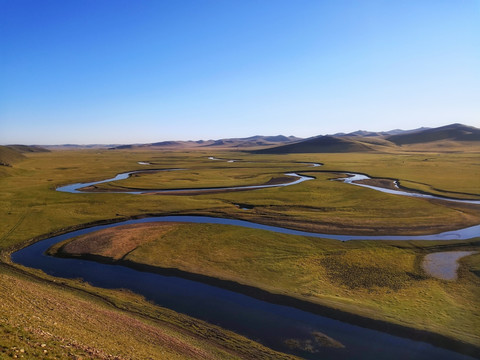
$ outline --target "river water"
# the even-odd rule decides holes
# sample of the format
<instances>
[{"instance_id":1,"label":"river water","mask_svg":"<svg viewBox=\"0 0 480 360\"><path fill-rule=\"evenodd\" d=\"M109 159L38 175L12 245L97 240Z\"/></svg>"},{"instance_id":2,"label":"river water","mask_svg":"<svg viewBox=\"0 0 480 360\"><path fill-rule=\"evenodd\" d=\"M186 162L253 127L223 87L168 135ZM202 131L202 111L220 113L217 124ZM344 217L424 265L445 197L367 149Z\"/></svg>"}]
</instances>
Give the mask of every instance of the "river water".
<instances>
[{"instance_id":1,"label":"river water","mask_svg":"<svg viewBox=\"0 0 480 360\"><path fill-rule=\"evenodd\" d=\"M195 192L206 192L214 190L230 191L241 190L250 190L297 185L305 181L315 179L314 177L302 175L293 172L283 174L292 178L296 178L296 180L288 181L276 184L223 187L197 188L175 189L157 189L126 191L105 190L100 192L131 194L135 195L153 193L162 193L166 194L170 193ZM358 181L371 179L368 175L353 173L344 173L348 176L331 180L341 181L347 184L363 187L390 194L404 196L464 203L475 204L480 204L480 200L470 200L445 197L396 189L389 189L381 187L359 183ZM161 169L139 170L117 174L115 177L103 180L85 183L77 183L58 187L56 190L61 192L76 193L92 193L89 191L84 191L80 189L99 184L113 182L126 179L135 174L151 172L187 170L185 169L172 168L174 169ZM320 166L323 164L315 163L307 163L314 167ZM220 160L222 159L211 158L211 160Z\"/></svg>"},{"instance_id":2,"label":"river water","mask_svg":"<svg viewBox=\"0 0 480 360\"><path fill-rule=\"evenodd\" d=\"M274 231L291 233L292 230L227 219L200 217L172 216L131 220L120 223L99 226L80 230L43 240L12 254L12 260L25 266L40 269L53 276L71 278L80 278L95 286L107 288L125 288L140 294L159 305L212 323L246 336L274 349L310 359L471 359L471 357L422 342L358 326L287 306L272 303L218 287L174 276L168 276L135 270L124 266L105 264L92 261L51 257L43 254L51 245L72 237L115 226L156 221L204 222L253 227ZM343 344L346 348L315 347L314 332L320 332ZM286 343L290 339L295 339L300 343L313 344L314 353L290 348Z\"/></svg>"}]
</instances>

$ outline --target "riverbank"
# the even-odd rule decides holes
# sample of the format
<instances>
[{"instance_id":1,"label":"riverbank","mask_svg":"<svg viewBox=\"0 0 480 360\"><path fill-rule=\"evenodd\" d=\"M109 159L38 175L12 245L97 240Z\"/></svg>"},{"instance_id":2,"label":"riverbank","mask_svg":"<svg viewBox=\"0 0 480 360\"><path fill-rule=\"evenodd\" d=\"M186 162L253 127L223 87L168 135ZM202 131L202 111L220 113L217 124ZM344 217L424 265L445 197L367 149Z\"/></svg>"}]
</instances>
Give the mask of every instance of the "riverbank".
<instances>
[{"instance_id":1,"label":"riverbank","mask_svg":"<svg viewBox=\"0 0 480 360\"><path fill-rule=\"evenodd\" d=\"M443 348L474 357L480 358L480 345L473 344L440 334L377 319L366 317L361 315L340 310L333 303L328 306L311 302L295 297L274 293L258 288L238 283L233 281L220 279L199 274L186 272L175 268L163 268L134 262L127 260L112 260L111 258L94 255L71 256L71 257L94 261L106 264L125 266L139 271L155 273L162 275L180 277L186 279L200 282L243 294L265 301L280 305L288 306L352 324L419 341L427 342L435 346ZM56 256L68 258L68 255L57 253Z\"/></svg>"},{"instance_id":2,"label":"riverbank","mask_svg":"<svg viewBox=\"0 0 480 360\"><path fill-rule=\"evenodd\" d=\"M76 280L58 279L30 269L26 270L16 266L0 263L0 315L2 322L0 329L0 357L36 359L99 359L104 360L149 359L207 359L211 360L230 359L273 359L294 360L298 358L274 351L243 337L215 326L149 303L139 296L127 291L98 289Z\"/></svg>"}]
</instances>

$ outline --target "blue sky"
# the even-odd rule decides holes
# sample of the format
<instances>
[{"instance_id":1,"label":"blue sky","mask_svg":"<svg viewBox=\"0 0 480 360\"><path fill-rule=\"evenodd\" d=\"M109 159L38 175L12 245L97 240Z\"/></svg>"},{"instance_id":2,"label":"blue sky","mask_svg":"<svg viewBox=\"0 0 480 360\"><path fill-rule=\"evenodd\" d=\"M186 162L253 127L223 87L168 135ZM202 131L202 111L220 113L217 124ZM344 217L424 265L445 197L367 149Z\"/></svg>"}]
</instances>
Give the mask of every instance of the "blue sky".
<instances>
[{"instance_id":1,"label":"blue sky","mask_svg":"<svg viewBox=\"0 0 480 360\"><path fill-rule=\"evenodd\" d=\"M480 127L480 2L464 0L405 1L281 0L159 0L155 1L59 0L0 0L0 144L129 143L285 134L303 137L362 129L371 130L409 129L424 126L439 126L457 122Z\"/></svg>"}]
</instances>

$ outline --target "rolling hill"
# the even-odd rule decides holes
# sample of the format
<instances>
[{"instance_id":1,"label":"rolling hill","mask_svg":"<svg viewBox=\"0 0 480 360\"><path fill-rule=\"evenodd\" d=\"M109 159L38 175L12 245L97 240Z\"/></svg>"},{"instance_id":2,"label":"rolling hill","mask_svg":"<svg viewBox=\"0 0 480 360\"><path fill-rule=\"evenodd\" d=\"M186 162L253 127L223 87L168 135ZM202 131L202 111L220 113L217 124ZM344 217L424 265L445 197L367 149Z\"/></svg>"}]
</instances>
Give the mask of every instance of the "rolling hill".
<instances>
[{"instance_id":1,"label":"rolling hill","mask_svg":"<svg viewBox=\"0 0 480 360\"><path fill-rule=\"evenodd\" d=\"M452 141L459 141L463 142L468 141L480 141L480 129L473 127L460 124L453 124L445 126L431 129L422 130L411 133L402 133L389 136L385 139L399 145L426 143L445 140Z\"/></svg>"},{"instance_id":2,"label":"rolling hill","mask_svg":"<svg viewBox=\"0 0 480 360\"><path fill-rule=\"evenodd\" d=\"M7 147L13 150L17 151L21 153L46 152L47 152L51 151L40 146L32 145L7 145Z\"/></svg>"},{"instance_id":3,"label":"rolling hill","mask_svg":"<svg viewBox=\"0 0 480 360\"><path fill-rule=\"evenodd\" d=\"M321 136L294 143L271 148L263 149L254 151L255 153L264 154L275 154L298 153L327 153L350 152L364 152L373 151L373 149L367 144L348 138L336 137L327 135L325 136Z\"/></svg>"},{"instance_id":4,"label":"rolling hill","mask_svg":"<svg viewBox=\"0 0 480 360\"><path fill-rule=\"evenodd\" d=\"M7 146L0 146L0 166L12 166L17 162L22 160L26 158L25 157L24 155L18 151Z\"/></svg>"},{"instance_id":5,"label":"rolling hill","mask_svg":"<svg viewBox=\"0 0 480 360\"><path fill-rule=\"evenodd\" d=\"M407 150L412 151L426 151L430 150L439 151L463 151L469 149L469 151L480 151L480 129L470 126L459 124L453 124L436 128L426 128L424 127L412 130L395 130L384 132L372 132L361 130L346 134L340 133L333 135L320 136L284 145L252 151L255 153L266 154L311 153L333 153L362 152Z\"/></svg>"}]
</instances>

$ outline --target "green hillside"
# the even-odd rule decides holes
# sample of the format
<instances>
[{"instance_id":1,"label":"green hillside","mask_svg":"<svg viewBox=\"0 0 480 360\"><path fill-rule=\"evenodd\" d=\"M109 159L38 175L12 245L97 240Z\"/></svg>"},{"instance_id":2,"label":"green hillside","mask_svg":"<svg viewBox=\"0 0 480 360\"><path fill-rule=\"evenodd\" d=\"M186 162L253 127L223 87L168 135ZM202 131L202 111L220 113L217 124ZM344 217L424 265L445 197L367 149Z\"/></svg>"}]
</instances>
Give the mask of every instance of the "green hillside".
<instances>
[{"instance_id":1,"label":"green hillside","mask_svg":"<svg viewBox=\"0 0 480 360\"><path fill-rule=\"evenodd\" d=\"M9 147L5 146L0 146L0 166L12 166L17 162L22 160L26 157L23 155L18 151Z\"/></svg>"}]
</instances>

